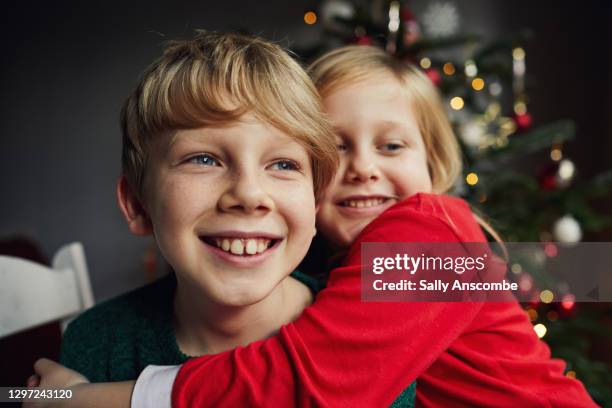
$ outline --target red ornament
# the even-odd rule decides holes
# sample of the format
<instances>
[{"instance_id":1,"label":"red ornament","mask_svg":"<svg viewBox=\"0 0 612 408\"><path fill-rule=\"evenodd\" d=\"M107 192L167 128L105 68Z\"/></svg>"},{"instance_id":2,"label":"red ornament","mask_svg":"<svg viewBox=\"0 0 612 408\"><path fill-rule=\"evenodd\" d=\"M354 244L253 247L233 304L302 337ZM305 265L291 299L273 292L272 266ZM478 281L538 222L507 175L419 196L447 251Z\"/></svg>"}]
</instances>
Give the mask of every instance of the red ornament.
<instances>
[{"instance_id":1,"label":"red ornament","mask_svg":"<svg viewBox=\"0 0 612 408\"><path fill-rule=\"evenodd\" d=\"M558 188L558 181L556 176L558 169L558 163L553 164L548 166L544 168L544 170L540 173L539 180L540 187L544 190L548 190L549 191L554 190Z\"/></svg>"},{"instance_id":2,"label":"red ornament","mask_svg":"<svg viewBox=\"0 0 612 408\"><path fill-rule=\"evenodd\" d=\"M532 116L527 112L523 114L519 114L514 116L514 120L519 130L525 130L531 127L532 123Z\"/></svg>"},{"instance_id":3,"label":"red ornament","mask_svg":"<svg viewBox=\"0 0 612 408\"><path fill-rule=\"evenodd\" d=\"M374 43L373 42L372 38L366 35L360 35L355 38L354 43L356 43L358 45L371 45Z\"/></svg>"},{"instance_id":4,"label":"red ornament","mask_svg":"<svg viewBox=\"0 0 612 408\"><path fill-rule=\"evenodd\" d=\"M435 86L440 86L442 82L442 78L439 72L436 68L430 68L426 70L425 69L425 73L429 78Z\"/></svg>"},{"instance_id":5,"label":"red ornament","mask_svg":"<svg viewBox=\"0 0 612 408\"><path fill-rule=\"evenodd\" d=\"M406 8L402 8L400 12L400 19L402 22L415 21L415 16L410 9Z\"/></svg>"}]
</instances>

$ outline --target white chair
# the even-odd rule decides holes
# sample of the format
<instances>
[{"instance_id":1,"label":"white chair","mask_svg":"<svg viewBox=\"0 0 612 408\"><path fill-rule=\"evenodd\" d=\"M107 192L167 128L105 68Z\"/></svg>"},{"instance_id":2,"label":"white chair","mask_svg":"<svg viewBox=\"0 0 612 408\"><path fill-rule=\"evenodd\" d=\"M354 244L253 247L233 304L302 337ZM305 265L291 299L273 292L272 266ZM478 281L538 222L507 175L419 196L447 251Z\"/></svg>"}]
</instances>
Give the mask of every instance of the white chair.
<instances>
[{"instance_id":1,"label":"white chair","mask_svg":"<svg viewBox=\"0 0 612 408\"><path fill-rule=\"evenodd\" d=\"M63 333L70 319L80 312L92 306L94 302L83 247L80 243L73 243L60 248L56 253L53 259L51 268L25 259L7 256L0 256L0 338L55 320L61 320Z\"/></svg>"}]
</instances>

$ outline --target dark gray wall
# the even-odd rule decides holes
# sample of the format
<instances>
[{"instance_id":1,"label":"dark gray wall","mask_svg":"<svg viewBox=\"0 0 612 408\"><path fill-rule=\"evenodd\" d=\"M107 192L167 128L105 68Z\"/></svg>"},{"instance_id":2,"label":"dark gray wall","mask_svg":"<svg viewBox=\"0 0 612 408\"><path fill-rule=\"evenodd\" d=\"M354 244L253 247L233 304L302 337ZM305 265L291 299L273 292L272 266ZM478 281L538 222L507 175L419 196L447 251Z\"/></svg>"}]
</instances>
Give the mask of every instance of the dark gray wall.
<instances>
[{"instance_id":1,"label":"dark gray wall","mask_svg":"<svg viewBox=\"0 0 612 408\"><path fill-rule=\"evenodd\" d=\"M162 41L178 36L189 36L195 28L224 30L242 28L269 38L287 40L295 45L311 45L319 34L320 26L308 27L302 23L303 12L319 2L302 0L259 2L158 2L32 2L3 5L1 30L3 46L0 84L0 238L16 234L31 236L50 255L63 244L77 239L85 245L95 295L98 301L146 282L142 256L152 240L130 236L115 204L114 185L120 166L120 139L118 115L121 104L142 69L158 55ZM499 35L527 25L535 29L537 40L527 45L529 74L538 79L538 87L531 92L531 110L538 124L564 117L577 119L581 141L571 148L585 177L612 166L611 130L610 13L603 2L566 3L549 1L538 2L526 1L498 2L472 0L458 2L463 29L491 35ZM425 0L413 2L415 10L422 9Z\"/></svg>"}]
</instances>

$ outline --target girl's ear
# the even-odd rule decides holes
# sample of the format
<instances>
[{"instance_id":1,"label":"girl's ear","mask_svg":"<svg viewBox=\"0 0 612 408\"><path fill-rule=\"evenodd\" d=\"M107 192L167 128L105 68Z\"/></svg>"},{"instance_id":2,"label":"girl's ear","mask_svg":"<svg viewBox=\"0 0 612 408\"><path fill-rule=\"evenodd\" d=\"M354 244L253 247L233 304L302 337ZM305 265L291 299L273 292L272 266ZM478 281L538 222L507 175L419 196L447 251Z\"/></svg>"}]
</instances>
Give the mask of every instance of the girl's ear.
<instances>
[{"instance_id":1,"label":"girl's ear","mask_svg":"<svg viewBox=\"0 0 612 408\"><path fill-rule=\"evenodd\" d=\"M129 184L125 175L121 175L117 181L116 194L119 207L125 218L131 232L136 235L152 235L153 229L151 221L132 188Z\"/></svg>"}]
</instances>

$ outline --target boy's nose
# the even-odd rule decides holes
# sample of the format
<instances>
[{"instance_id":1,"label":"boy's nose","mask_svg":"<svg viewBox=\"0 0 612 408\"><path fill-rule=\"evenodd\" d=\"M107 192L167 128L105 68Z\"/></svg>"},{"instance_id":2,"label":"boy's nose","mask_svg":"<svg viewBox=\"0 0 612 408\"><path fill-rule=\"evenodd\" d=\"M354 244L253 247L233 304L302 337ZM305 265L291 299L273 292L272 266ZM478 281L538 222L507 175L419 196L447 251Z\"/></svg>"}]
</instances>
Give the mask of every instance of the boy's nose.
<instances>
[{"instance_id":1,"label":"boy's nose","mask_svg":"<svg viewBox=\"0 0 612 408\"><path fill-rule=\"evenodd\" d=\"M257 212L266 213L273 208L273 202L270 196L261 185L259 180L255 177L237 175L219 201L219 206L222 211L235 211L252 214Z\"/></svg>"}]
</instances>

